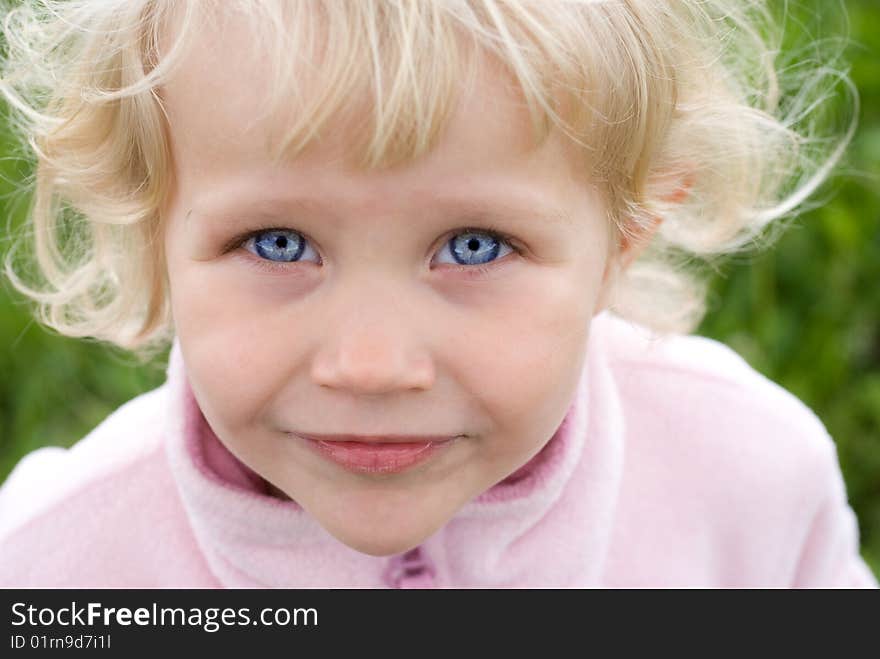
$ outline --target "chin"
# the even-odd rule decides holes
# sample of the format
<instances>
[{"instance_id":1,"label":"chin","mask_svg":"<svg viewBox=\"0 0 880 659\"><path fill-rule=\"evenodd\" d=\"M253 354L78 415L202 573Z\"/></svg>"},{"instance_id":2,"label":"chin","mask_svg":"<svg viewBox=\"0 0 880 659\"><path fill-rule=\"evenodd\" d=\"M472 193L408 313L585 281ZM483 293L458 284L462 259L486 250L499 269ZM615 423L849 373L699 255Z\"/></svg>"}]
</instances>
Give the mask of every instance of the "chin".
<instances>
[{"instance_id":1,"label":"chin","mask_svg":"<svg viewBox=\"0 0 880 659\"><path fill-rule=\"evenodd\" d=\"M380 493L370 496L359 490L347 496L337 497L329 507L326 497L302 502L305 508L325 530L340 542L358 552L377 557L389 556L406 552L418 546L437 531L453 517L457 507L446 502L424 501L431 496L422 497L421 505L413 506L413 499L420 497L408 491L390 495Z\"/></svg>"},{"instance_id":2,"label":"chin","mask_svg":"<svg viewBox=\"0 0 880 659\"><path fill-rule=\"evenodd\" d=\"M420 535L392 533L385 536L373 533L369 536L342 534L338 535L334 533L334 537L349 547L361 553L377 557L386 557L406 552L416 547L424 541L430 534Z\"/></svg>"},{"instance_id":3,"label":"chin","mask_svg":"<svg viewBox=\"0 0 880 659\"><path fill-rule=\"evenodd\" d=\"M345 542L345 544L354 550L364 554L376 557L388 557L406 552L418 546L422 540L402 544L398 543L392 544L377 542L373 539L363 543L353 543Z\"/></svg>"},{"instance_id":4,"label":"chin","mask_svg":"<svg viewBox=\"0 0 880 659\"><path fill-rule=\"evenodd\" d=\"M375 526L360 533L352 533L350 529L343 530L327 528L325 529L338 540L352 549L361 553L377 557L384 557L406 552L416 547L432 534L432 528L423 531L401 532L396 529L381 529L377 534Z\"/></svg>"}]
</instances>

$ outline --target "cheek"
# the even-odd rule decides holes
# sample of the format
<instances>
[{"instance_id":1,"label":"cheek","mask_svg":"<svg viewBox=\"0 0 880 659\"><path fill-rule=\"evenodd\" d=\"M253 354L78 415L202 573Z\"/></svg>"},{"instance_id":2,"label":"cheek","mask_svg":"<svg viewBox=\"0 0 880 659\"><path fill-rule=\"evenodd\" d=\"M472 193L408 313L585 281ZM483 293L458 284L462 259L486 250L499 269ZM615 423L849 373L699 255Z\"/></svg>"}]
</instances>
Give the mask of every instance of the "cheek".
<instances>
[{"instance_id":1,"label":"cheek","mask_svg":"<svg viewBox=\"0 0 880 659\"><path fill-rule=\"evenodd\" d=\"M271 313L272 305L260 300L259 295L243 295L241 289L228 284L213 264L195 263L169 269L172 307L176 332L185 358L189 378L196 396L205 415L218 432L222 429L230 433L257 421L257 416L277 386L288 374L284 372L285 361L277 357L283 346L271 346L266 339L273 336L284 339L276 342L291 346L292 327L275 327L272 323L279 324L278 312Z\"/></svg>"},{"instance_id":2,"label":"cheek","mask_svg":"<svg viewBox=\"0 0 880 659\"><path fill-rule=\"evenodd\" d=\"M503 435L512 447L515 437L526 443L547 439L564 416L576 388L585 354L595 288L593 279L583 280L555 271L520 284L515 293L498 299L478 319L464 326L456 343L465 354L465 361L459 352L457 363L467 365L459 376L479 400L494 423L495 430Z\"/></svg>"}]
</instances>

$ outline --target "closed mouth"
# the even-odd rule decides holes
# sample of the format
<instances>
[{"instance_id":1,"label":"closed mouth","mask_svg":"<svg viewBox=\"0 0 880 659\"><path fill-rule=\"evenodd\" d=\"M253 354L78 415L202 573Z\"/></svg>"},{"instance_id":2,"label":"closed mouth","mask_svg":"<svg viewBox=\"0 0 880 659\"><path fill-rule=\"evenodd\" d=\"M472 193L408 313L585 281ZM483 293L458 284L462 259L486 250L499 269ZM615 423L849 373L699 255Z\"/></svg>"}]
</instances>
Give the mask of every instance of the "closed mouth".
<instances>
[{"instance_id":1,"label":"closed mouth","mask_svg":"<svg viewBox=\"0 0 880 659\"><path fill-rule=\"evenodd\" d=\"M307 445L323 457L354 473L373 475L398 473L417 466L426 462L456 441L457 437L445 437L432 441L357 441L313 439L309 436L301 436Z\"/></svg>"}]
</instances>

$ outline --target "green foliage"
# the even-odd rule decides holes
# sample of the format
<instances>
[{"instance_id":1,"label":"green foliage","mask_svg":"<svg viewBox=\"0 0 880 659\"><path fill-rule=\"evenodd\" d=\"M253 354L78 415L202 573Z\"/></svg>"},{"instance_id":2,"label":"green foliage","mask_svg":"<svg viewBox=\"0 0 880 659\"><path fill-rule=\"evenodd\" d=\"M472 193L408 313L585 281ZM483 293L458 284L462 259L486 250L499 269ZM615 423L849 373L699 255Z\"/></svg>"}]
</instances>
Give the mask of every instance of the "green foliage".
<instances>
[{"instance_id":1,"label":"green foliage","mask_svg":"<svg viewBox=\"0 0 880 659\"><path fill-rule=\"evenodd\" d=\"M821 198L829 201L800 217L771 250L727 263L712 283L709 312L697 333L726 342L755 368L796 395L818 414L835 440L850 499L860 523L863 556L880 576L880 285L880 90L880 7L875 0L853 0L845 4L850 15L852 44L846 53L861 96L860 126L849 153L845 172L825 187ZM8 284L0 290L0 451L0 482L23 455L43 445L70 446L126 401L164 382L164 362L151 367L138 366L134 359L90 341L78 341L51 334L34 321L27 306ZM0 207L12 230L22 224L24 208L14 193L27 170L14 156L9 137L0 130ZM0 253L4 252L10 236L0 237Z\"/></svg>"}]
</instances>

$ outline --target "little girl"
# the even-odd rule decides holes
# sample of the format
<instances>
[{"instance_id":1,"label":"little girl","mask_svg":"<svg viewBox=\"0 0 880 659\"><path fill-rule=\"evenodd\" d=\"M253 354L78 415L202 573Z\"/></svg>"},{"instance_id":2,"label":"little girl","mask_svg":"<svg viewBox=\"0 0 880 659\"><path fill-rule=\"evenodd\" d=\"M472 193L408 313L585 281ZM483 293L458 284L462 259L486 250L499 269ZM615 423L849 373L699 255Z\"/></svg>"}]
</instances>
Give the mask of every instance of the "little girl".
<instances>
[{"instance_id":1,"label":"little girl","mask_svg":"<svg viewBox=\"0 0 880 659\"><path fill-rule=\"evenodd\" d=\"M794 122L822 91L821 78L806 70L797 93L785 95L773 70L770 15L753 0L642 0L543 2L484 0L367 0L356 2L276 0L29 0L5 16L6 51L0 87L37 162L31 217L35 265L50 287L31 289L6 262L6 274L18 289L39 303L42 323L68 336L91 336L148 357L171 345L166 384L126 403L70 449L44 448L25 456L0 489L0 585L111 587L846 587L878 585L859 555L857 520L848 504L834 443L811 410L720 343L691 334L702 316L704 289L686 260L741 251L810 194L826 176L847 138L821 160Z\"/></svg>"}]
</instances>

